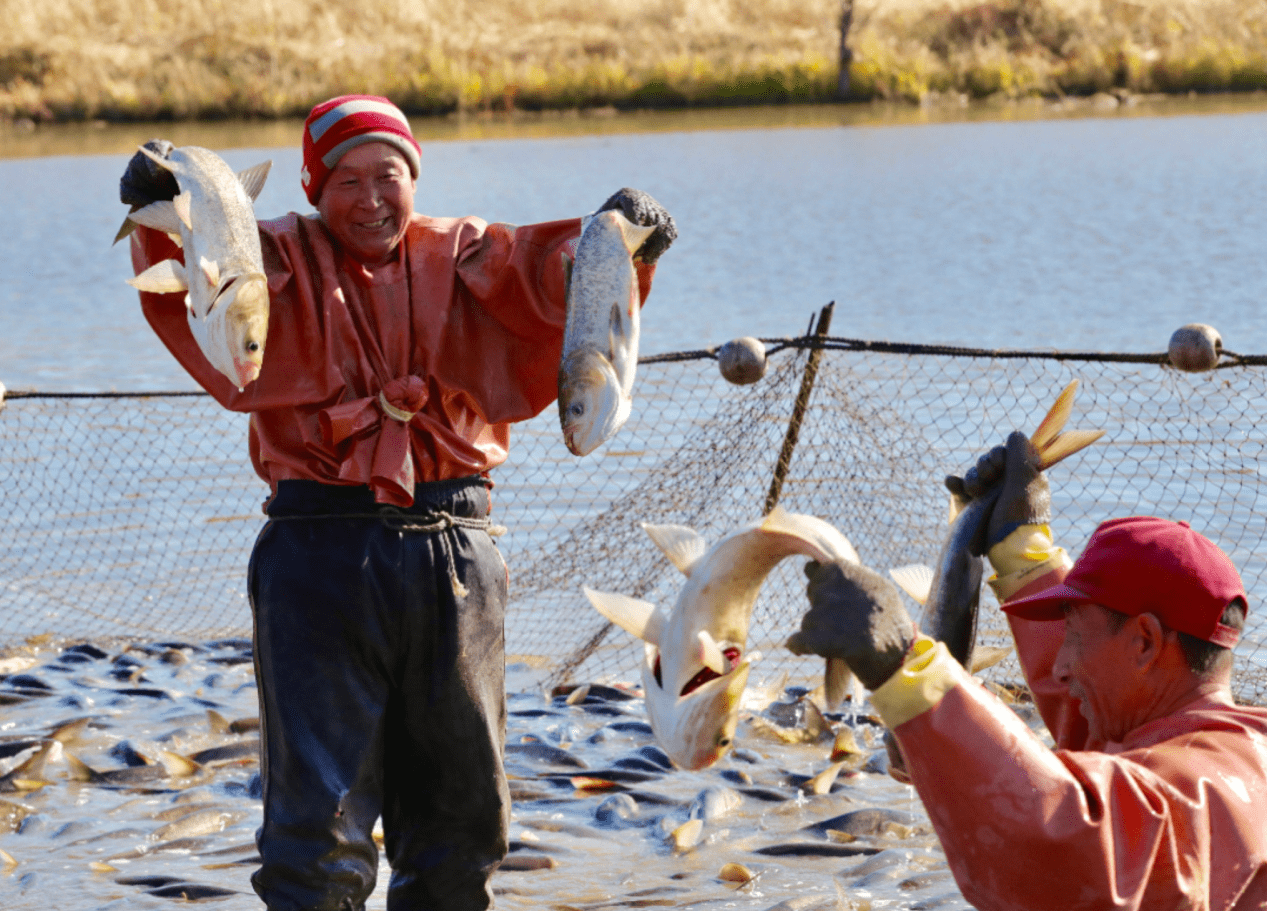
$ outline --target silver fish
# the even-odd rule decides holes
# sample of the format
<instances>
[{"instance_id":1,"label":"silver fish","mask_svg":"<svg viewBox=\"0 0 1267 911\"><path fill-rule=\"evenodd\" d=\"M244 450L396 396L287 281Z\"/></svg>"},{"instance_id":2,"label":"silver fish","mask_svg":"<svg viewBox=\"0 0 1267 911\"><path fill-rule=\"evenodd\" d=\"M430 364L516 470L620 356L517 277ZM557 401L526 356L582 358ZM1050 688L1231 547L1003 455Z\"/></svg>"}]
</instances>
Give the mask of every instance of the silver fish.
<instances>
[{"instance_id":1,"label":"silver fish","mask_svg":"<svg viewBox=\"0 0 1267 911\"><path fill-rule=\"evenodd\" d=\"M844 535L819 518L789 513L778 506L767 515L728 534L710 548L696 531L682 526L642 525L658 546L688 578L673 608L666 614L647 601L582 588L594 607L612 622L645 641L645 658L641 671L648 716L657 741L676 765L688 769L702 769L715 763L732 745L752 658L745 650L751 614L760 587L771 570L785 557L800 554L821 562L858 562L856 551Z\"/></svg>"},{"instance_id":2,"label":"silver fish","mask_svg":"<svg viewBox=\"0 0 1267 911\"><path fill-rule=\"evenodd\" d=\"M614 435L629 417L637 358L641 299L632 255L655 229L632 224L619 211L607 210L588 218L578 245L568 285L566 326L558 375L558 405L563 436L570 453L585 456Z\"/></svg>"},{"instance_id":3,"label":"silver fish","mask_svg":"<svg viewBox=\"0 0 1267 911\"><path fill-rule=\"evenodd\" d=\"M161 261L127 282L140 290L157 293L185 291L190 329L208 361L240 390L259 376L268 328L269 297L253 203L262 189L272 161L265 162L237 175L216 153L193 145L174 149L166 159L141 146L141 151L174 175L181 192L171 201L159 201L130 213L127 219L170 234L184 249L185 265L174 259Z\"/></svg>"},{"instance_id":4,"label":"silver fish","mask_svg":"<svg viewBox=\"0 0 1267 911\"><path fill-rule=\"evenodd\" d=\"M935 568L919 565L894 568L889 572L899 586L924 606L919 623L921 631L944 644L963 667L972 670L983 565L982 558L971 554L967 546L980 534L981 527L997 500L1002 487L995 487L975 499L965 502L952 495L950 527ZM1071 412L1078 381L1074 380L1061 393L1030 439L1040 456L1039 470L1044 470L1097 441L1105 431L1062 431Z\"/></svg>"}]
</instances>

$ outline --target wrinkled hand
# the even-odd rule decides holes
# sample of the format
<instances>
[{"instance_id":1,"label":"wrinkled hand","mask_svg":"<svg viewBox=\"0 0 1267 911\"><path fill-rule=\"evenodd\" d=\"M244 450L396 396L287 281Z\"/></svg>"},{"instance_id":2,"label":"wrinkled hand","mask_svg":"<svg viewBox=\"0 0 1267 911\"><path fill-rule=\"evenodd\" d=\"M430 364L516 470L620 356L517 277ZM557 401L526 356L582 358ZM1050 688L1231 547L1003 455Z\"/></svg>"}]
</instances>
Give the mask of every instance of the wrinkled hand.
<instances>
[{"instance_id":1,"label":"wrinkled hand","mask_svg":"<svg viewBox=\"0 0 1267 911\"><path fill-rule=\"evenodd\" d=\"M981 529L981 533L968 547L975 556L982 556L1020 525L1049 523L1051 516L1051 499L1048 481L1039 470L1040 455L1024 433L1015 430L1008 438L1005 445L997 446L979 458L975 466L969 469L962 478L949 476L944 480L948 490L967 501L997 494L997 499Z\"/></svg>"},{"instance_id":2,"label":"wrinkled hand","mask_svg":"<svg viewBox=\"0 0 1267 911\"><path fill-rule=\"evenodd\" d=\"M637 189L623 188L612 195L597 211L618 210L632 223L644 226L653 226L657 229L644 242L634 255L649 265L655 263L678 236L674 219L652 196Z\"/></svg>"},{"instance_id":3,"label":"wrinkled hand","mask_svg":"<svg viewBox=\"0 0 1267 911\"><path fill-rule=\"evenodd\" d=\"M811 561L805 568L809 583L806 591L812 606L802 619L801 629L787 640L787 647L798 656L809 653L844 660L863 685L872 691L890 678L901 666L916 636L916 629L893 585L872 570L850 563L821 564Z\"/></svg>"},{"instance_id":4,"label":"wrinkled hand","mask_svg":"<svg viewBox=\"0 0 1267 911\"><path fill-rule=\"evenodd\" d=\"M130 160L120 181L120 200L131 207L133 211L157 201L172 199L180 192L174 174L153 161L138 150ZM167 158L174 146L167 140L153 139L143 145L163 158Z\"/></svg>"}]
</instances>

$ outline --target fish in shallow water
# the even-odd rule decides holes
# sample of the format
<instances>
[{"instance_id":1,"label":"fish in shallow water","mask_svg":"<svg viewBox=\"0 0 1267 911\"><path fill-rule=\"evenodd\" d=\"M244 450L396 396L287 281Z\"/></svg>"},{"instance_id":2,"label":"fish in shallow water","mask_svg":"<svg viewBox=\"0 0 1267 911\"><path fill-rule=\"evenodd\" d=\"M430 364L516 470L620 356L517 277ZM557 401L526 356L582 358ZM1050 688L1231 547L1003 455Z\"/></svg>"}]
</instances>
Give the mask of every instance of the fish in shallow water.
<instances>
[{"instance_id":1,"label":"fish in shallow water","mask_svg":"<svg viewBox=\"0 0 1267 911\"><path fill-rule=\"evenodd\" d=\"M175 176L180 192L173 200L156 202L130 213L127 220L170 234L183 247L185 265L174 259L163 260L128 281L139 290L157 293L185 291L190 329L209 362L240 390L257 378L262 364L268 325L269 297L253 203L264 184L271 162L265 162L236 175L222 158L205 148L187 146L174 149L166 159L142 146L141 151Z\"/></svg>"},{"instance_id":2,"label":"fish in shallow water","mask_svg":"<svg viewBox=\"0 0 1267 911\"><path fill-rule=\"evenodd\" d=\"M596 214L587 222L578 245L568 287L566 324L558 377L558 405L563 436L570 453L585 456L615 435L630 414L639 340L640 292L632 255L655 229L632 224L619 211L609 210Z\"/></svg>"},{"instance_id":3,"label":"fish in shallow water","mask_svg":"<svg viewBox=\"0 0 1267 911\"><path fill-rule=\"evenodd\" d=\"M677 525L642 525L658 546L688 578L673 607L667 614L648 602L586 588L582 589L600 614L646 642L642 676L648 716L658 743L678 767L700 769L714 764L732 745L751 660L745 649L751 614L760 587L771 570L787 556L804 555L821 562L858 562L858 556L847 538L824 520L775 508L770 514L729 533L710 548L695 530ZM834 662L830 673L837 674L844 663Z\"/></svg>"},{"instance_id":4,"label":"fish in shallow water","mask_svg":"<svg viewBox=\"0 0 1267 911\"><path fill-rule=\"evenodd\" d=\"M963 667L973 671L978 608L984 559L969 552L969 543L980 535L982 522L986 521L1002 487L997 486L967 503L952 496L951 524L935 567L913 565L895 568L889 572L902 588L924 607L918 626L925 634L944 643ZM1078 383L1076 379L1063 390L1030 439L1040 456L1039 469L1044 470L1095 442L1103 435L1103 431L1062 431L1071 411Z\"/></svg>"}]
</instances>

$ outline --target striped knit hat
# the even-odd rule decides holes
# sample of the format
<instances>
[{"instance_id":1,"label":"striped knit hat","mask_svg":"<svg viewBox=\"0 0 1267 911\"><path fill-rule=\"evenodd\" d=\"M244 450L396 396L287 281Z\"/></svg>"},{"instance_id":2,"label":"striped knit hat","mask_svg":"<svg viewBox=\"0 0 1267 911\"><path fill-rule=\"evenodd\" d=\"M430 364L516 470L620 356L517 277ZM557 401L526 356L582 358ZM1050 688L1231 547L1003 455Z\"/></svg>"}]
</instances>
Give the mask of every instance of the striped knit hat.
<instances>
[{"instance_id":1,"label":"striped knit hat","mask_svg":"<svg viewBox=\"0 0 1267 911\"><path fill-rule=\"evenodd\" d=\"M314 106L305 122L302 141L303 161L301 180L309 200L315 207L332 170L343 155L352 148L368 142L385 142L397 148L408 163L413 177L417 179L420 169L420 147L414 138L404 114L387 98L367 95L344 95Z\"/></svg>"}]
</instances>

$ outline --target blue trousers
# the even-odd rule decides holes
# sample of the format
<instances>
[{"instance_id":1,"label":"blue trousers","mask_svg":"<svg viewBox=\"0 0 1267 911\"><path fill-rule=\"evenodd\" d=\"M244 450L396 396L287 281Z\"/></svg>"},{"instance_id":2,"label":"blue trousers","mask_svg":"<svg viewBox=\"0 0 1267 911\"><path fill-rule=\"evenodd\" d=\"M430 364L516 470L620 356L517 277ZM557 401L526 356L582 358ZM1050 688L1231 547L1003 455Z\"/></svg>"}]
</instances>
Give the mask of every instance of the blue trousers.
<instances>
[{"instance_id":1,"label":"blue trousers","mask_svg":"<svg viewBox=\"0 0 1267 911\"><path fill-rule=\"evenodd\" d=\"M419 485L412 509L377 507L368 488L281 481L251 556L249 579L261 716L263 823L256 836L263 863L251 882L270 910L361 909L375 886L379 854L370 832L381 814L392 875L387 897L389 910L483 911L492 901L489 877L506 853L510 802L502 761L505 733L504 628L507 570L487 532L465 526L428 530L437 511L475 521L487 515L490 500L482 478Z\"/></svg>"}]
</instances>

